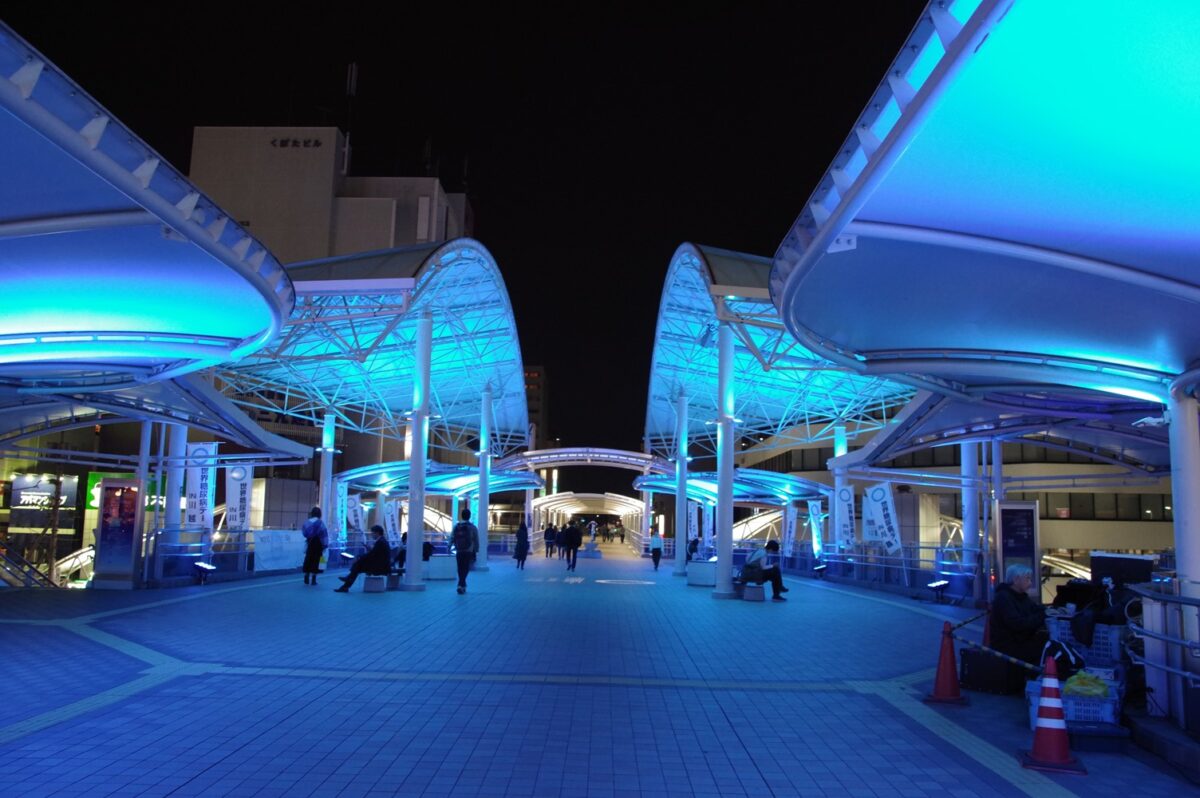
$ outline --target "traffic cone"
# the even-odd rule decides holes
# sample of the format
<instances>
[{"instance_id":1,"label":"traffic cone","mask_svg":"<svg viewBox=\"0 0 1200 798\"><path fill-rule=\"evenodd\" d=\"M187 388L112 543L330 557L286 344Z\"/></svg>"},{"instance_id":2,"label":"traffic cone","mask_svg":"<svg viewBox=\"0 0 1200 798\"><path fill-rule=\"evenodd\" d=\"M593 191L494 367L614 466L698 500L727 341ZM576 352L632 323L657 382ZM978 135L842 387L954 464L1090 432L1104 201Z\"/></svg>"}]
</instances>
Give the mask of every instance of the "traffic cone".
<instances>
[{"instance_id":1,"label":"traffic cone","mask_svg":"<svg viewBox=\"0 0 1200 798\"><path fill-rule=\"evenodd\" d=\"M1045 661L1032 751L1019 751L1018 756L1023 767L1043 771L1082 774L1087 772L1082 763L1071 755L1063 705L1055 660L1048 656Z\"/></svg>"},{"instance_id":2,"label":"traffic cone","mask_svg":"<svg viewBox=\"0 0 1200 798\"><path fill-rule=\"evenodd\" d=\"M927 695L923 700L928 703L940 703L966 705L969 701L960 692L958 675L953 645L952 631L950 623L946 621L943 628L941 646L933 692Z\"/></svg>"}]
</instances>

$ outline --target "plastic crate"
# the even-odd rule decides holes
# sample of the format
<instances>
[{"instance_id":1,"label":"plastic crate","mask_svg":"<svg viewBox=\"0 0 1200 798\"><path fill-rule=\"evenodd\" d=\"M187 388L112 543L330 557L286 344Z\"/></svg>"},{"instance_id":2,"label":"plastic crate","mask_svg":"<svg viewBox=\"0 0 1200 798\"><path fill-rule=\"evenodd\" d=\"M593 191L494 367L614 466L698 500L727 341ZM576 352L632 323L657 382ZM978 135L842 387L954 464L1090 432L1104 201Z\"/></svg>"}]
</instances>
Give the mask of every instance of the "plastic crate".
<instances>
[{"instance_id":1,"label":"plastic crate","mask_svg":"<svg viewBox=\"0 0 1200 798\"><path fill-rule=\"evenodd\" d=\"M1107 698L1064 694L1062 698L1065 717L1068 722L1115 724L1119 722L1121 700L1117 691L1110 684ZM1031 730L1036 728L1038 709L1038 703L1041 693L1041 679L1029 681L1026 688L1026 696L1029 713Z\"/></svg>"},{"instance_id":2,"label":"plastic crate","mask_svg":"<svg viewBox=\"0 0 1200 798\"><path fill-rule=\"evenodd\" d=\"M1122 638L1127 630L1126 626L1095 624L1092 646L1083 646L1076 641L1071 632L1070 618L1049 616L1045 620L1050 639L1069 644L1079 652L1089 666L1112 667L1120 664L1122 659Z\"/></svg>"}]
</instances>

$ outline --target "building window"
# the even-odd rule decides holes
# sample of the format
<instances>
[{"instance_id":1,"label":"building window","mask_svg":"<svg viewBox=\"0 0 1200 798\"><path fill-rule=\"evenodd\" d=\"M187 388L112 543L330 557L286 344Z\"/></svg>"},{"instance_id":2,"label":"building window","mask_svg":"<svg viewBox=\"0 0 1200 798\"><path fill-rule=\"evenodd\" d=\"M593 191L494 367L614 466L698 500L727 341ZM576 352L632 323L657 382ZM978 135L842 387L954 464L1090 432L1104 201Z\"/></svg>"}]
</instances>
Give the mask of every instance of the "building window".
<instances>
[{"instance_id":1,"label":"building window","mask_svg":"<svg viewBox=\"0 0 1200 798\"><path fill-rule=\"evenodd\" d=\"M1142 520L1141 505L1139 494L1117 494L1117 514L1118 520L1135 521Z\"/></svg>"},{"instance_id":2,"label":"building window","mask_svg":"<svg viewBox=\"0 0 1200 798\"><path fill-rule=\"evenodd\" d=\"M1071 493L1069 502L1071 519L1090 520L1094 519L1095 515L1093 503L1093 495L1089 493Z\"/></svg>"},{"instance_id":3,"label":"building window","mask_svg":"<svg viewBox=\"0 0 1200 798\"><path fill-rule=\"evenodd\" d=\"M1164 496L1160 494L1143 494L1141 497L1142 520L1153 521L1159 521L1164 520Z\"/></svg>"},{"instance_id":4,"label":"building window","mask_svg":"<svg viewBox=\"0 0 1200 798\"><path fill-rule=\"evenodd\" d=\"M1094 494L1094 517L1098 520L1117 520L1117 501L1116 494Z\"/></svg>"}]
</instances>

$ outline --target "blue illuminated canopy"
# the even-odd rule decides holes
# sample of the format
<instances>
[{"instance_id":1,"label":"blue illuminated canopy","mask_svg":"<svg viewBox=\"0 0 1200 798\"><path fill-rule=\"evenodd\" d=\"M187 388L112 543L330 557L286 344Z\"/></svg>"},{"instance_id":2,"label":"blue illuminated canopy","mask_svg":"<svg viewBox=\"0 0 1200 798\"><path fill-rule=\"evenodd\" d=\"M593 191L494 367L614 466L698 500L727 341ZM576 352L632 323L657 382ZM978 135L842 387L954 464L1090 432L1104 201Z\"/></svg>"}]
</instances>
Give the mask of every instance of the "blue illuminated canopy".
<instances>
[{"instance_id":1,"label":"blue illuminated canopy","mask_svg":"<svg viewBox=\"0 0 1200 798\"><path fill-rule=\"evenodd\" d=\"M338 427L404 441L413 407L417 326L422 313L429 313L433 321L430 409L431 447L461 451L471 447L479 434L483 391L490 385L493 399L492 455L500 457L525 446L528 435L528 414L521 351L509 297L498 267L486 247L469 238L288 265L299 298L281 336L263 351L216 372L226 394L242 406L303 419L319 426L327 412L334 414Z\"/></svg>"},{"instance_id":2,"label":"blue illuminated canopy","mask_svg":"<svg viewBox=\"0 0 1200 798\"><path fill-rule=\"evenodd\" d=\"M334 478L351 489L359 491L384 491L388 494L409 494L410 464L407 460L367 466L338 474ZM479 487L479 469L471 466L451 465L427 461L425 493L429 495L466 496L477 492ZM492 495L509 491L520 491L544 488L544 481L531 471L500 469L490 471L489 490Z\"/></svg>"},{"instance_id":3,"label":"blue illuminated canopy","mask_svg":"<svg viewBox=\"0 0 1200 798\"><path fill-rule=\"evenodd\" d=\"M833 363L796 342L781 321L767 291L771 262L757 256L683 243L672 257L662 294L655 336L644 433L650 452L667 458L675 455L677 397L682 391L687 401L689 442L700 455L715 453L718 407L718 324L729 323L734 334L734 376L735 414L741 448L760 454L833 438L835 426L845 426L849 439L880 428L913 392L909 387L876 377L864 377L843 365Z\"/></svg>"},{"instance_id":4,"label":"blue illuminated canopy","mask_svg":"<svg viewBox=\"0 0 1200 798\"><path fill-rule=\"evenodd\" d=\"M739 468L734 471L734 504L783 506L798 501L823 498L832 491L828 486L792 475L756 469ZM712 505L716 503L718 475L714 472L694 472L688 474L687 495L689 499ZM653 493L675 494L675 477L650 473L634 480L634 489Z\"/></svg>"},{"instance_id":5,"label":"blue illuminated canopy","mask_svg":"<svg viewBox=\"0 0 1200 798\"><path fill-rule=\"evenodd\" d=\"M294 302L290 280L269 252L158 154L7 26L0 23L0 258L3 311L0 315L0 383L23 391L52 392L140 385L234 360L259 348L277 333Z\"/></svg>"},{"instance_id":6,"label":"blue illuminated canopy","mask_svg":"<svg viewBox=\"0 0 1200 798\"><path fill-rule=\"evenodd\" d=\"M1200 162L1185 143L1200 137L1200 5L1179 0L1132 5L1114 0L962 0L929 6L775 256L770 291L785 323L805 346L861 374L886 375L966 401L1052 406L1062 397L1052 386L1085 389L1146 403L1134 416L1163 401L1173 381L1190 388L1200 359L1200 280L1195 257L1200 248Z\"/></svg>"}]
</instances>

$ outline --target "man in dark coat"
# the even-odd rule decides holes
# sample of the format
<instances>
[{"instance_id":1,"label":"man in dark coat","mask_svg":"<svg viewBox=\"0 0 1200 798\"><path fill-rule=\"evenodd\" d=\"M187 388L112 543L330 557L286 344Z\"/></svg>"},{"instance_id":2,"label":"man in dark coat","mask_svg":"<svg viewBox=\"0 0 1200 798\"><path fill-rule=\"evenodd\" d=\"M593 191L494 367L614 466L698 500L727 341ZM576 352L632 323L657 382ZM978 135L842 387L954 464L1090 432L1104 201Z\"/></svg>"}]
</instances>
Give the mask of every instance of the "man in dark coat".
<instances>
[{"instance_id":1,"label":"man in dark coat","mask_svg":"<svg viewBox=\"0 0 1200 798\"><path fill-rule=\"evenodd\" d=\"M572 520L568 524L564 531L564 542L566 549L567 570L573 572L576 568L578 549L582 546L583 536L581 528Z\"/></svg>"},{"instance_id":2,"label":"man in dark coat","mask_svg":"<svg viewBox=\"0 0 1200 798\"><path fill-rule=\"evenodd\" d=\"M1010 565L1006 571L1006 581L996 589L990 616L990 635L991 647L1001 652L1033 664L1039 664L1042 650L1047 639L1044 608L1027 594L1033 582L1032 569L1023 565Z\"/></svg>"},{"instance_id":3,"label":"man in dark coat","mask_svg":"<svg viewBox=\"0 0 1200 798\"><path fill-rule=\"evenodd\" d=\"M359 573L366 573L370 575L386 575L390 572L391 562L391 552L385 537L383 527L377 524L371 527L374 542L371 549L367 552L355 559L347 576L341 578L343 585L334 592L348 593Z\"/></svg>"}]
</instances>

